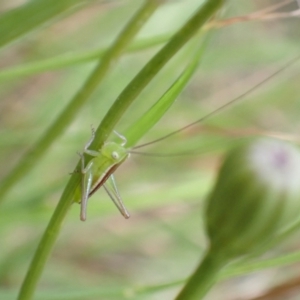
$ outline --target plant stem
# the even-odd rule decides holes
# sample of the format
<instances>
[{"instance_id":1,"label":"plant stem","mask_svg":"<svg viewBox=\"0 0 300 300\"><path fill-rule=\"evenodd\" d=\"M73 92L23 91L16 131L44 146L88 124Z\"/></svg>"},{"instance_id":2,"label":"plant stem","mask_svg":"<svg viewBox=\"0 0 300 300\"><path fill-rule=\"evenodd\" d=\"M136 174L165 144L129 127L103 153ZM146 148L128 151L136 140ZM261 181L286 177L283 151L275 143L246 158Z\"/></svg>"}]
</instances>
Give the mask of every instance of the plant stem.
<instances>
[{"instance_id":1,"label":"plant stem","mask_svg":"<svg viewBox=\"0 0 300 300\"><path fill-rule=\"evenodd\" d=\"M226 0L207 0L185 24L176 32L168 43L152 58L124 89L111 107L99 126L96 132L95 138L91 146L92 149L99 149L108 136L112 131L114 127L126 110L146 86L163 67L196 33L211 17L221 6Z\"/></svg>"},{"instance_id":2,"label":"plant stem","mask_svg":"<svg viewBox=\"0 0 300 300\"><path fill-rule=\"evenodd\" d=\"M95 89L108 70L111 63L115 58L119 56L121 52L159 5L161 0L148 0L131 20L127 26L122 32L114 44L103 57L102 60L91 75L81 90L75 97L68 107L71 110L66 109L47 132L51 136L48 140L46 134L37 145L42 144L42 150L37 148L33 149L27 156L27 163L23 163L15 178L13 175L13 182L17 178L23 175L24 171L29 167L28 162L37 156L40 157L46 150L43 146L52 142L61 132L60 125L64 128L71 122L74 116L83 104ZM75 188L79 183L79 176L73 175L65 189L51 219L38 246L20 290L18 300L26 300L31 299L48 257L57 238L62 223L73 201L73 197ZM64 120L64 113L67 113L67 120ZM72 118L68 115L70 114Z\"/></svg>"},{"instance_id":3,"label":"plant stem","mask_svg":"<svg viewBox=\"0 0 300 300\"><path fill-rule=\"evenodd\" d=\"M14 66L0 69L0 81L14 79L17 77L29 76L34 74L38 74L43 72L47 72L53 70L62 69L71 66L73 66L95 61L103 57L108 48L108 47L102 48L73 53L70 53L59 55L41 60L35 61ZM168 41L171 35L172 34L165 34L163 35L158 35L153 37L141 38L132 42L129 46L125 49L126 53L133 53L137 52L157 46L162 45Z\"/></svg>"},{"instance_id":4,"label":"plant stem","mask_svg":"<svg viewBox=\"0 0 300 300\"><path fill-rule=\"evenodd\" d=\"M116 123L121 117L129 106L142 90L176 52L178 52L181 48L214 13L223 4L224 0L207 0L204 5L200 7L196 13L172 38L146 65L122 92L106 115L96 132L95 139L90 149L99 149L105 140L107 136L113 129ZM73 201L73 197L75 189L79 184L80 176L73 174L70 179L67 185L43 236L36 251L19 293L18 300L27 300L31 299L44 266L58 235L60 227ZM83 89L78 94L79 99L86 98L95 88L103 75L94 72ZM77 112L77 103L71 113ZM153 6L157 1L161 2L160 0L150 1ZM53 141L53 135L50 140ZM67 124L63 123L64 127ZM66 123L69 124L70 120Z\"/></svg>"},{"instance_id":5,"label":"plant stem","mask_svg":"<svg viewBox=\"0 0 300 300\"><path fill-rule=\"evenodd\" d=\"M202 299L217 280L217 277L220 271L227 261L215 254L209 250L195 271L181 291L175 299L176 300L198 300Z\"/></svg>"},{"instance_id":6,"label":"plant stem","mask_svg":"<svg viewBox=\"0 0 300 300\"><path fill-rule=\"evenodd\" d=\"M146 22L160 4L162 0L147 0L145 3L132 18L119 35L118 37L112 45L104 54L96 67L84 84L71 101L56 119L44 134L28 152L23 157L13 170L4 178L0 184L0 202L3 201L5 195L23 176L29 172L38 161L46 152L54 141L64 132L80 110L90 97L108 72L113 62L120 57L122 53Z\"/></svg>"},{"instance_id":7,"label":"plant stem","mask_svg":"<svg viewBox=\"0 0 300 300\"><path fill-rule=\"evenodd\" d=\"M0 48L10 43L16 39L39 27L43 24L73 8L74 9L78 9L80 6L88 4L86 0L65 0L61 1L53 0L45 0L41 1L30 1L23 4L13 9L11 9L6 12L1 13L0 18ZM15 22L16 18L18 20L24 20L21 23Z\"/></svg>"},{"instance_id":8,"label":"plant stem","mask_svg":"<svg viewBox=\"0 0 300 300\"><path fill-rule=\"evenodd\" d=\"M38 281L40 277L43 270L45 264L59 233L61 225L69 209L72 202L72 197L70 202L66 202L60 201L57 206L47 227L45 231L39 244L22 285L17 299L20 300L31 299L35 290ZM66 189L62 197L66 194L70 194L70 191Z\"/></svg>"}]
</instances>

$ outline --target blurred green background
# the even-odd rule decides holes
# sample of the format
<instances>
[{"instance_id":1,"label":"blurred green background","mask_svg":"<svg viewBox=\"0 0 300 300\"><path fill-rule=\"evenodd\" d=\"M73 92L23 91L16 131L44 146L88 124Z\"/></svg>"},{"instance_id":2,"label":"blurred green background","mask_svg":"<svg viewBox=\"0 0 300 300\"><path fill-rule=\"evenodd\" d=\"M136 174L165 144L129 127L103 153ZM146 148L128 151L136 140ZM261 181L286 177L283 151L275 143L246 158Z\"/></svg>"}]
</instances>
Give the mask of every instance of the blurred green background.
<instances>
[{"instance_id":1,"label":"blurred green background","mask_svg":"<svg viewBox=\"0 0 300 300\"><path fill-rule=\"evenodd\" d=\"M91 198L88 209L88 220L84 223L79 221L79 206L74 204L63 227L58 241L40 282L36 299L172 299L182 285L176 281L186 278L197 264L206 244L202 223L203 200L211 188L222 153L240 138L254 134L277 133L290 138L296 143L300 126L299 63L294 65L237 104L229 107L201 124L178 134L162 142L140 149L152 153L174 153L196 151L197 155L161 157L133 156L121 166L115 174L120 192L132 216L128 221L121 217L102 189ZM1 179L5 177L45 131L82 85L96 63L95 59L81 60L77 57L108 46L141 4L141 0L99 1L83 2L42 24L29 33L1 47L0 66L0 137ZM137 42L157 41L155 45L134 51L127 51L113 66L109 74L68 129L50 148L38 165L7 194L0 208L0 299L14 299L37 244L78 159L76 152L81 150L90 136L90 124L97 126L117 96L139 70L199 6L200 0L176 0L164 2L136 38ZM165 117L143 139L143 143L160 137L205 115L244 92L299 54L299 20L295 18L276 18L268 21L239 22L216 29L197 73ZM295 267L286 268L284 277L279 267L221 283L209 295L206 299L248 299L267 290L274 285L297 276ZM139 97L145 100L133 104L116 129L120 134L152 104L156 101L186 66L192 50L188 45L171 60ZM222 19L249 14L283 1L248 1L230 0L221 12ZM31 1L1 0L0 13L5 13ZM272 256L296 249L299 245L293 240L279 249L274 249ZM61 62L54 68L53 60L41 71L33 72L32 64L42 65L46 60L58 58ZM278 11L290 11L299 9L295 0ZM27 74L11 70L25 65L29 65ZM172 288L157 288L164 283L170 283ZM15 24L22 24L25 19L15 18ZM28 12L28 18L34 18L34 12ZM15 30L12 22L10 30ZM66 64L70 57L75 58Z\"/></svg>"}]
</instances>

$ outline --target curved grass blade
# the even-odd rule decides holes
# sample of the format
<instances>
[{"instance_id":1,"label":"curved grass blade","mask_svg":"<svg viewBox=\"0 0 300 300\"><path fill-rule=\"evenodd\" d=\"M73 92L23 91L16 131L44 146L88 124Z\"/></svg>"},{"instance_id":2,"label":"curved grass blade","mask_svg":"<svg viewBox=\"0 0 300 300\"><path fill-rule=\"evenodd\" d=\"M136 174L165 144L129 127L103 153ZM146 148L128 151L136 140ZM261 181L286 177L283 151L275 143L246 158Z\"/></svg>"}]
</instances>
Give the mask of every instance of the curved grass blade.
<instances>
[{"instance_id":1,"label":"curved grass blade","mask_svg":"<svg viewBox=\"0 0 300 300\"><path fill-rule=\"evenodd\" d=\"M91 146L91 149L98 149L103 143L108 135L113 129L117 122L129 106L137 96L150 81L171 58L174 54L180 50L209 18L219 9L224 2L223 0L207 0L185 24L178 31L173 37L146 65L124 90L115 102L98 128L94 141ZM18 300L26 300L31 299L44 267L53 247L60 230L60 228L73 201L73 197L75 190L79 183L80 177L73 174L70 179L53 214L51 219L43 235L29 267L28 271L22 285L18 298Z\"/></svg>"},{"instance_id":2,"label":"curved grass blade","mask_svg":"<svg viewBox=\"0 0 300 300\"><path fill-rule=\"evenodd\" d=\"M127 129L124 134L127 138L127 142L126 146L129 148L137 143L139 139L143 137L163 116L176 100L178 96L186 86L193 75L198 68L202 58L207 45L208 39L205 39L200 46L195 49L195 52L189 64L182 73L175 81L172 85L154 105L138 120Z\"/></svg>"},{"instance_id":3,"label":"curved grass blade","mask_svg":"<svg viewBox=\"0 0 300 300\"><path fill-rule=\"evenodd\" d=\"M84 84L71 101L41 138L36 143L23 157L17 166L4 178L0 184L0 202L3 201L4 197L11 187L15 185L23 176L29 172L43 155L44 155L51 145L64 131L73 120L82 107L88 100L98 86L109 70L114 61L121 56L121 54L158 6L161 1L157 0L148 0L130 21L120 34L113 44L103 56L101 60Z\"/></svg>"},{"instance_id":4,"label":"curved grass blade","mask_svg":"<svg viewBox=\"0 0 300 300\"><path fill-rule=\"evenodd\" d=\"M85 63L91 62L98 59L103 57L108 48L101 48L82 52L65 54L54 57L20 65L14 67L10 67L0 70L0 80L4 81L5 80L13 79L19 77L32 75L48 71L60 69L70 66L73 66ZM146 38L133 42L126 50L126 52L135 52L150 48L155 46L160 45L165 42L170 38L170 35L163 35L150 38Z\"/></svg>"},{"instance_id":5,"label":"curved grass blade","mask_svg":"<svg viewBox=\"0 0 300 300\"><path fill-rule=\"evenodd\" d=\"M167 44L154 56L132 80L125 88L118 97L98 127L96 133L95 138L91 146L91 149L99 149L112 131L117 123L120 119L127 109L142 91L171 58L188 42L209 19L226 1L224 0L212 0L210 1L206 1L194 15L178 30Z\"/></svg>"},{"instance_id":6,"label":"curved grass blade","mask_svg":"<svg viewBox=\"0 0 300 300\"><path fill-rule=\"evenodd\" d=\"M89 2L86 0L44 0L42 1L30 1L25 4L21 6L3 13L0 17L0 47L4 46L16 39L22 36L39 27L43 24L67 11L76 6L84 4Z\"/></svg>"}]
</instances>

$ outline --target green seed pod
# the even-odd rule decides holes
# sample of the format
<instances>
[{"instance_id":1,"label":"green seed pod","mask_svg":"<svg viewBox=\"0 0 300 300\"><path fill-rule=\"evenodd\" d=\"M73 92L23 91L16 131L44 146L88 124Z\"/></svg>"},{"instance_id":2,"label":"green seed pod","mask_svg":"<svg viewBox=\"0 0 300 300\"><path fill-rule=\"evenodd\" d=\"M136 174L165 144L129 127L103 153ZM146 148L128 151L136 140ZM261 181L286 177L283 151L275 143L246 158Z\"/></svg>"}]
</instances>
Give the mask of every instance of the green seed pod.
<instances>
[{"instance_id":1,"label":"green seed pod","mask_svg":"<svg viewBox=\"0 0 300 300\"><path fill-rule=\"evenodd\" d=\"M225 259L233 259L251 252L279 237L284 230L300 219L300 153L297 148L284 142L273 139L260 139L237 147L227 155L220 170L216 184L208 199L205 218L207 232L210 242L210 251L220 253Z\"/></svg>"}]
</instances>

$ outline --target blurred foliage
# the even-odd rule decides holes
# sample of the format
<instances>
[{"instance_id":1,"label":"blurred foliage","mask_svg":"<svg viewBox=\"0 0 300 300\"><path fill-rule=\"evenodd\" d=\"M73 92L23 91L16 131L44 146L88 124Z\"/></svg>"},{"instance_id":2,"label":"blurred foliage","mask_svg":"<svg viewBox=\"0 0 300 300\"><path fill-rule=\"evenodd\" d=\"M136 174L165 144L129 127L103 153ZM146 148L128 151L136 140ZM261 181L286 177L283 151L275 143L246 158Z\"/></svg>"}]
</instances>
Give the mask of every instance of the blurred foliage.
<instances>
[{"instance_id":1,"label":"blurred foliage","mask_svg":"<svg viewBox=\"0 0 300 300\"><path fill-rule=\"evenodd\" d=\"M172 299L180 286L175 284L173 288L159 290L155 286L185 278L193 268L205 246L205 238L202 231L201 212L206 194L210 190L220 155L231 145L249 134L277 134L297 140L300 124L299 79L299 62L237 104L229 107L200 125L193 127L166 140L142 149L152 153L172 153L196 151L198 155L161 157L133 156L116 172L119 190L131 213L130 220L123 220L102 190L96 193L89 203L87 223L79 222L79 206L74 204L40 283L36 299L118 299L127 297L133 299ZM0 299L14 299L37 243L57 203L59 197L78 158L76 154L90 137L90 124L97 125L119 93L168 38L192 13L199 4L198 0L169 0L161 7L138 36L135 42L157 40L157 44L123 55L65 134L52 146L42 160L7 196L0 210L0 229L1 243L0 260ZM299 20L290 18L276 19L268 21L240 22L217 29L196 74L166 116L143 138L143 142L151 141L183 126L212 111L262 80L299 53ZM1 178L5 177L62 110L83 83L95 64L92 59L73 62L26 76L0 77L0 136ZM36 26L34 30L2 48L0 59L0 72L25 65L40 63L56 57L75 56L106 48L130 17L137 6L138 0L91 1ZM140 96L151 106L178 76L189 61L191 48L185 46L156 77ZM209 295L208 299L227 299L235 299L253 295L246 289L256 277L241 280L229 281L219 286ZM281 1L246 1L230 0L222 13L222 19L245 15ZM121 134L146 111L145 102L136 102L115 129ZM295 271L291 266L284 277L276 268L266 273L272 282L287 280ZM36 1L1 0L0 11L4 14L22 4ZM273 251L275 256L292 250L299 246L295 240ZM281 11L297 10L297 4L292 2ZM21 27L23 18L15 18L15 26ZM269 280L264 279L265 285L260 289L268 289ZM240 288L231 292L233 283Z\"/></svg>"}]
</instances>

